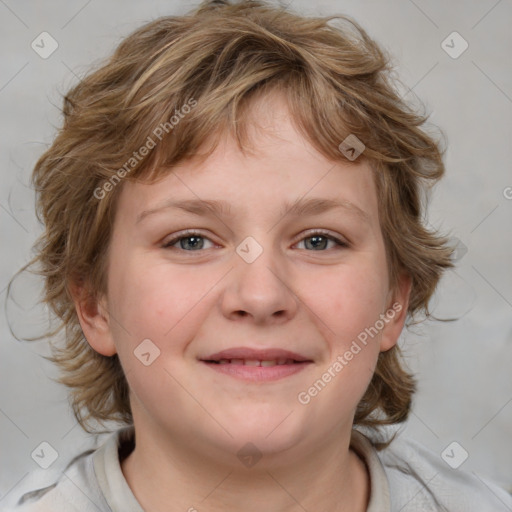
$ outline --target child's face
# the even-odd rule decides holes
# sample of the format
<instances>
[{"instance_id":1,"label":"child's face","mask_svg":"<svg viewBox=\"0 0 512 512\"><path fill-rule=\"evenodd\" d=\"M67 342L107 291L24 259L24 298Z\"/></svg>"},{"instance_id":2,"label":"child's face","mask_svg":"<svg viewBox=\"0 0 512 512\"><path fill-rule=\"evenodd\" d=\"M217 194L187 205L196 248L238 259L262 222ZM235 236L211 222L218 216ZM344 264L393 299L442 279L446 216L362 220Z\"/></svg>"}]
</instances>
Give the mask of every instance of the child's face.
<instances>
[{"instance_id":1,"label":"child's face","mask_svg":"<svg viewBox=\"0 0 512 512\"><path fill-rule=\"evenodd\" d=\"M394 346L402 328L409 284L404 279L395 295L390 293L384 243L379 224L377 195L368 163L333 163L321 155L292 127L284 102L276 95L258 103L252 115L263 129L253 132L254 154L243 156L233 140L225 140L203 164L184 163L156 184L124 183L117 211L109 255L108 292L104 302L108 315L102 328L85 326L88 341L99 351L107 354L118 353L129 382L136 429L149 435L163 435L204 453L204 449L235 452L250 441L263 451L281 450L297 445L308 451L351 428L354 412L371 379L379 351ZM283 365L285 376L276 379L276 367L257 369L245 367L247 374L228 374L242 367L230 362L229 368L203 362L215 353L237 347L260 350L270 348L294 352L310 362L297 366ZM287 213L287 206L297 201L340 201L341 207ZM342 370L332 368L337 356L343 356L363 331L377 325L379 334L368 336L366 345L358 341L361 351L343 359ZM160 355L147 367L133 353L146 338L160 349ZM203 210L204 201L224 201L227 210L214 214ZM331 377L317 394L308 391L331 366ZM196 212L164 205L183 201L195 201ZM388 314L385 321L376 322L398 301L403 313ZM194 233L166 248L165 244L189 229ZM341 246L323 236L338 238L349 246ZM324 230L328 234L315 236L307 230ZM150 347L142 360L155 357ZM260 246L263 252L250 263Z\"/></svg>"}]
</instances>

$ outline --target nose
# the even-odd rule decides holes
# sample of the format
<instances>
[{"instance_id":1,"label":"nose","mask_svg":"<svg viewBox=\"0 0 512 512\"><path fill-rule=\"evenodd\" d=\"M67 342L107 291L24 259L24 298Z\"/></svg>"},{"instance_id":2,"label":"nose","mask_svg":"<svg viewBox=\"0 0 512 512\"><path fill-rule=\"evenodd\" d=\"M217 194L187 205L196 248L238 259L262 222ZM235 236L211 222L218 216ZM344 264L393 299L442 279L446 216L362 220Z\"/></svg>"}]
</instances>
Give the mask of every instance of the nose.
<instances>
[{"instance_id":1,"label":"nose","mask_svg":"<svg viewBox=\"0 0 512 512\"><path fill-rule=\"evenodd\" d=\"M223 293L221 306L224 316L232 320L241 320L261 325L268 324L279 324L287 322L295 315L298 305L298 300L289 281L289 273L271 249L264 249L262 253L256 260L249 263L235 253L233 256L235 267L227 276L229 280Z\"/></svg>"}]
</instances>

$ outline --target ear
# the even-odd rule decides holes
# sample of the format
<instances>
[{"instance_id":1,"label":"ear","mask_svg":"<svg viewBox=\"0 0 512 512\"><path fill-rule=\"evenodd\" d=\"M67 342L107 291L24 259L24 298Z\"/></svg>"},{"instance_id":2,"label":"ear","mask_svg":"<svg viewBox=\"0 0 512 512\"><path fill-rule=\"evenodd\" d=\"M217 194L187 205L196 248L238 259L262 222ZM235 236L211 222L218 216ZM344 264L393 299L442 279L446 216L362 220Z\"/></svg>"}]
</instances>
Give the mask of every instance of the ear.
<instances>
[{"instance_id":1,"label":"ear","mask_svg":"<svg viewBox=\"0 0 512 512\"><path fill-rule=\"evenodd\" d=\"M385 323L382 333L380 344L380 351L386 351L395 346L403 329L407 313L412 282L411 277L407 274L402 274L398 277L398 281L394 289L390 291L389 298L386 311L382 317Z\"/></svg>"},{"instance_id":2,"label":"ear","mask_svg":"<svg viewBox=\"0 0 512 512\"><path fill-rule=\"evenodd\" d=\"M90 346L97 352L106 356L113 356L117 351L112 336L110 325L110 316L108 312L106 299L105 297L97 298L90 292L86 284L82 282L78 283L74 282L69 288L83 333Z\"/></svg>"}]
</instances>

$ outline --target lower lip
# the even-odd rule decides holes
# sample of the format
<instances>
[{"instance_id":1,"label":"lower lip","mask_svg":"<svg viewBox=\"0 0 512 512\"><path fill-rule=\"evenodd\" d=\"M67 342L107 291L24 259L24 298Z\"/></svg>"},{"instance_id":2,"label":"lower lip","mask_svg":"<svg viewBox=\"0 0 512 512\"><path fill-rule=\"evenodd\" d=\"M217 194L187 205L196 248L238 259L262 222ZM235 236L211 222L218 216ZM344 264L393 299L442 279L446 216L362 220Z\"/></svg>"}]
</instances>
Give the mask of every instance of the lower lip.
<instances>
[{"instance_id":1,"label":"lower lip","mask_svg":"<svg viewBox=\"0 0 512 512\"><path fill-rule=\"evenodd\" d=\"M271 381L276 380L296 374L305 369L312 362L302 362L291 364L268 366L253 366L234 364L219 364L202 361L205 365L218 372L229 375L233 377L248 381Z\"/></svg>"}]
</instances>

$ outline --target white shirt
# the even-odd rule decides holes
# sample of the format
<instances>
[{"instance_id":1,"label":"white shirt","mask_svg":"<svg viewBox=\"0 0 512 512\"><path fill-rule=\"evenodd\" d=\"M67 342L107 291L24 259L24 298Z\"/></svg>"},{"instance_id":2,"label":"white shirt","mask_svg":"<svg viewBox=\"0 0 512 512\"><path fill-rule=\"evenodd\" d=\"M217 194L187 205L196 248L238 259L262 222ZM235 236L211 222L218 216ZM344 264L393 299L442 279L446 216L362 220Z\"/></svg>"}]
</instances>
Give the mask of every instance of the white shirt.
<instances>
[{"instance_id":1,"label":"white shirt","mask_svg":"<svg viewBox=\"0 0 512 512\"><path fill-rule=\"evenodd\" d=\"M512 496L496 485L464 470L450 468L440 456L430 451L415 441L397 436L387 448L377 451L367 436L353 429L350 445L366 464L370 480L371 492L367 512L436 512L444 510L451 512L512 512ZM127 455L133 448L133 427L127 427L112 433L98 449L86 452L74 459L55 484L24 494L12 512L144 512L127 483L121 469L119 451Z\"/></svg>"}]
</instances>

